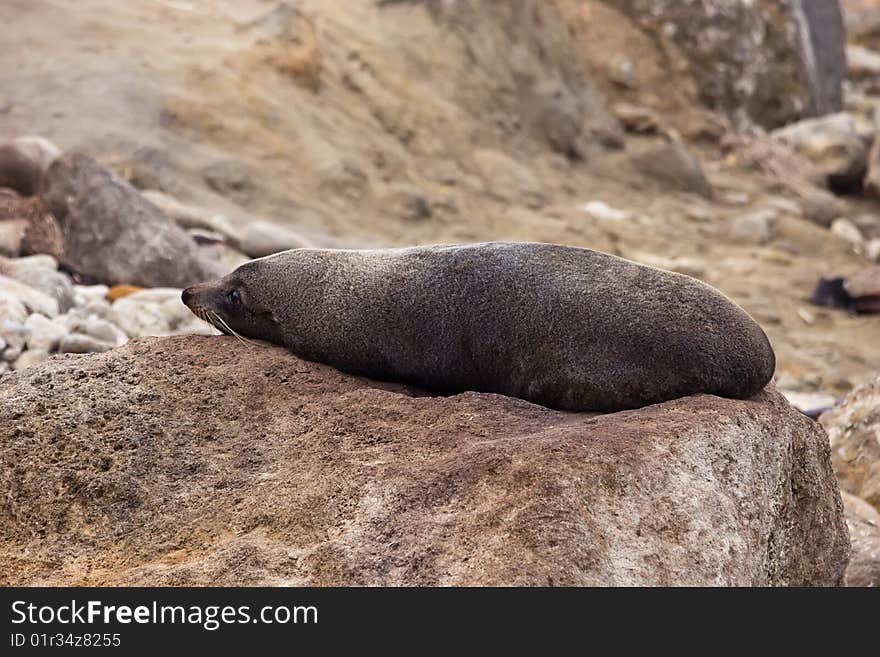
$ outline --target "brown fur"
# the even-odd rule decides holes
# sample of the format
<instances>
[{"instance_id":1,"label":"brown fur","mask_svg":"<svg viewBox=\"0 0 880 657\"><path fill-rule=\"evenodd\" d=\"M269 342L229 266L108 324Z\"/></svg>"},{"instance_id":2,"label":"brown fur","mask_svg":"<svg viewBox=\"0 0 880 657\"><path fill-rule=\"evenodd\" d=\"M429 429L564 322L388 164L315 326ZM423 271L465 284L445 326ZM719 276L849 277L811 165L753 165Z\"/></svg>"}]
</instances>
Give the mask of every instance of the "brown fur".
<instances>
[{"instance_id":1,"label":"brown fur","mask_svg":"<svg viewBox=\"0 0 880 657\"><path fill-rule=\"evenodd\" d=\"M635 408L698 392L743 399L761 390L772 377L776 359L765 333L744 311L711 287L689 277L659 270L586 249L534 243L492 243L379 250L296 249L246 263L221 280L185 289L182 300L197 313L217 312L237 333L282 344L301 357L333 365L342 370L379 379L399 381L445 394L470 390L501 393L559 409L609 411ZM242 302L232 302L228 293L238 289Z\"/></svg>"}]
</instances>

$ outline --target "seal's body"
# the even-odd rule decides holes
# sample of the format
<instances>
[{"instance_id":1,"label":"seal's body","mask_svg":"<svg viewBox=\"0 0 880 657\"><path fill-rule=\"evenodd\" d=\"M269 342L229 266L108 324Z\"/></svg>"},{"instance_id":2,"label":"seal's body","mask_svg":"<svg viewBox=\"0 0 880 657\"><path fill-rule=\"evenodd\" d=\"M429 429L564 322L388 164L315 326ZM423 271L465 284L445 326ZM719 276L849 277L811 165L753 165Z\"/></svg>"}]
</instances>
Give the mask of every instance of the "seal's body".
<instances>
[{"instance_id":1,"label":"seal's body","mask_svg":"<svg viewBox=\"0 0 880 657\"><path fill-rule=\"evenodd\" d=\"M776 359L765 333L745 312L713 288L687 276L662 271L588 249L533 243L492 243L377 250L296 249L246 263L222 279L185 289L182 299L192 310L224 330L281 344L303 358L326 363L345 371L378 379L398 381L442 393L481 391L510 395L558 409L608 411L630 409L700 392L744 399L764 388L773 374Z\"/></svg>"}]
</instances>

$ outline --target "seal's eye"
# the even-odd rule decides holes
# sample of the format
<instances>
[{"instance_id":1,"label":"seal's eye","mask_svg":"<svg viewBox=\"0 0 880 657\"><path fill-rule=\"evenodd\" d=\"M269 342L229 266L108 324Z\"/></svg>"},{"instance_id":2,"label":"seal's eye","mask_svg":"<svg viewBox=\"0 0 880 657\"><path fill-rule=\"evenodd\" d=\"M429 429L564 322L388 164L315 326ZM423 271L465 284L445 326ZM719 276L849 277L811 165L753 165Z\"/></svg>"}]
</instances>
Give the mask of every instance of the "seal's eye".
<instances>
[{"instance_id":1,"label":"seal's eye","mask_svg":"<svg viewBox=\"0 0 880 657\"><path fill-rule=\"evenodd\" d=\"M236 305L241 303L241 294L238 289L234 289L227 293L227 300L232 304Z\"/></svg>"}]
</instances>

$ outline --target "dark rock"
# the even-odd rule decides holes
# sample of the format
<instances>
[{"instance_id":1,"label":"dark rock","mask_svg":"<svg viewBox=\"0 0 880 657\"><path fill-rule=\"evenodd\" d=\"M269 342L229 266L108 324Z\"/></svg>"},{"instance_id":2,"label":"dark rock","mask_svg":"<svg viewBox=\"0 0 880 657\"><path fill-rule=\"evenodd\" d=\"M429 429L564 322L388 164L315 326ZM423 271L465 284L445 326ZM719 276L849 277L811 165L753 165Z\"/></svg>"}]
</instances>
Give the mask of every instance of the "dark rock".
<instances>
[{"instance_id":1,"label":"dark rock","mask_svg":"<svg viewBox=\"0 0 880 657\"><path fill-rule=\"evenodd\" d=\"M110 285L127 283L148 287L183 287L213 278L223 273L219 266L203 258L195 244L185 231L172 222L130 185L115 176L91 157L77 153L68 153L56 160L43 178L42 197L61 227L63 234L62 264L85 279Z\"/></svg>"}]
</instances>

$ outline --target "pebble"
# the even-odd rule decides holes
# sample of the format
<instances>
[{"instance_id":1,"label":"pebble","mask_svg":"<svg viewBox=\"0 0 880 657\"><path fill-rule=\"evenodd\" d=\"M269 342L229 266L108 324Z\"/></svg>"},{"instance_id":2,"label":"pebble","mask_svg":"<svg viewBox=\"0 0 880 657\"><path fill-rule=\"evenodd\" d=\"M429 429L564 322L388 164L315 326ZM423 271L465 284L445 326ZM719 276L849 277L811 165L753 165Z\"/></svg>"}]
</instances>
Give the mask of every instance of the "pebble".
<instances>
[{"instance_id":1,"label":"pebble","mask_svg":"<svg viewBox=\"0 0 880 657\"><path fill-rule=\"evenodd\" d=\"M74 288L77 305L84 305L89 302L105 302L109 289L107 285L75 285Z\"/></svg>"},{"instance_id":2,"label":"pebble","mask_svg":"<svg viewBox=\"0 0 880 657\"><path fill-rule=\"evenodd\" d=\"M28 350L42 350L48 352L53 351L57 348L60 341L68 334L68 330L61 324L53 321L40 314L30 314L25 323L25 327L29 330L26 339L26 343Z\"/></svg>"},{"instance_id":3,"label":"pebble","mask_svg":"<svg viewBox=\"0 0 880 657\"><path fill-rule=\"evenodd\" d=\"M28 310L52 317L59 316L59 304L56 299L17 280L4 275L0 274L0 298L11 296L18 299Z\"/></svg>"},{"instance_id":4,"label":"pebble","mask_svg":"<svg viewBox=\"0 0 880 657\"><path fill-rule=\"evenodd\" d=\"M12 370L20 370L37 364L49 358L49 351L42 349L29 349L23 352L14 362L12 365Z\"/></svg>"},{"instance_id":5,"label":"pebble","mask_svg":"<svg viewBox=\"0 0 880 657\"><path fill-rule=\"evenodd\" d=\"M127 335L120 329L111 323L95 316L90 316L86 321L79 324L80 331L100 341L110 343L116 346L120 346L124 344L128 341Z\"/></svg>"},{"instance_id":6,"label":"pebble","mask_svg":"<svg viewBox=\"0 0 880 657\"><path fill-rule=\"evenodd\" d=\"M114 348L114 344L96 339L92 336L75 333L66 336L61 340L58 349L59 353L95 353L104 352Z\"/></svg>"},{"instance_id":7,"label":"pebble","mask_svg":"<svg viewBox=\"0 0 880 657\"><path fill-rule=\"evenodd\" d=\"M843 218L838 218L833 221L830 228L831 233L841 238L855 247L861 247L864 241L861 233L854 223L847 219Z\"/></svg>"},{"instance_id":8,"label":"pebble","mask_svg":"<svg viewBox=\"0 0 880 657\"><path fill-rule=\"evenodd\" d=\"M735 217L730 222L731 236L738 241L757 244L767 243L774 235L774 231L778 216L778 211L772 208L766 208Z\"/></svg>"},{"instance_id":9,"label":"pebble","mask_svg":"<svg viewBox=\"0 0 880 657\"><path fill-rule=\"evenodd\" d=\"M21 347L8 347L3 353L0 357L4 362L10 363L16 361L23 351Z\"/></svg>"},{"instance_id":10,"label":"pebble","mask_svg":"<svg viewBox=\"0 0 880 657\"><path fill-rule=\"evenodd\" d=\"M582 206L582 210L592 217L599 220L606 221L621 221L629 219L631 217L630 213L625 211L614 208L607 204L601 201L594 200L586 203Z\"/></svg>"}]
</instances>

